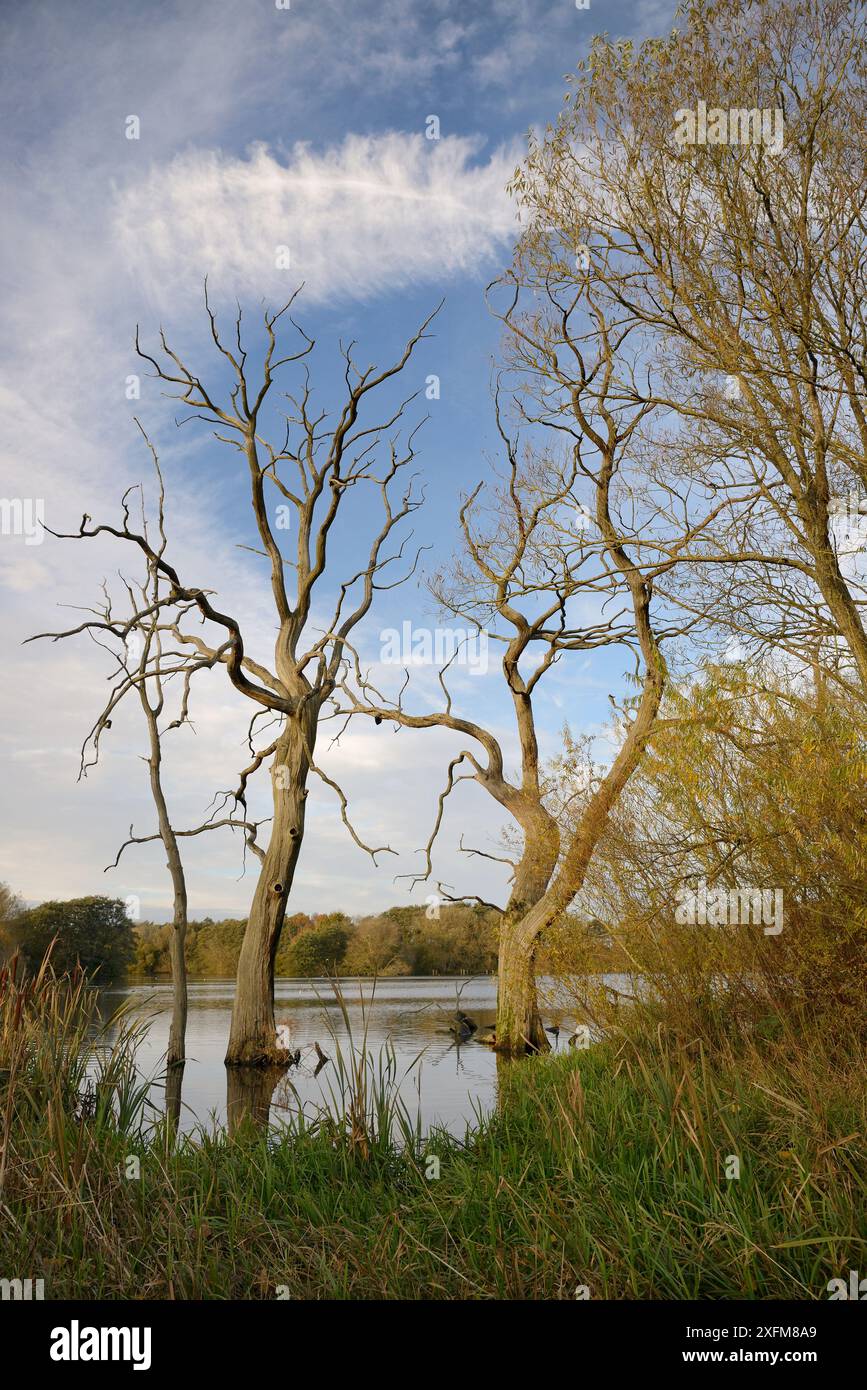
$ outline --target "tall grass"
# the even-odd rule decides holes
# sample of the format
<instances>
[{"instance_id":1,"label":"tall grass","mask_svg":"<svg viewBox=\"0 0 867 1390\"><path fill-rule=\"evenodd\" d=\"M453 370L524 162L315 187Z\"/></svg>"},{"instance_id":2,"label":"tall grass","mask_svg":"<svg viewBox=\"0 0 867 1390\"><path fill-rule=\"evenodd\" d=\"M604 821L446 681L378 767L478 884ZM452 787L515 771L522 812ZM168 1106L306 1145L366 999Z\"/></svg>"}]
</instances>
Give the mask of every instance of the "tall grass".
<instances>
[{"instance_id":1,"label":"tall grass","mask_svg":"<svg viewBox=\"0 0 867 1390\"><path fill-rule=\"evenodd\" d=\"M37 974L23 979L18 956L0 970L0 1186L0 1253L4 1270L35 1262L49 1279L57 1263L57 1252L69 1248L64 1260L86 1249L100 1252L100 1264L115 1277L121 1275L117 1233L112 1229L110 1203L105 1200L114 1183L107 1166L121 1147L127 1153L134 1142L144 1152L148 1082L136 1070L135 1054L146 1024L132 1021L123 1007L106 1020L100 1014L97 992L80 970L58 979L51 968L49 953Z\"/></svg>"},{"instance_id":2,"label":"tall grass","mask_svg":"<svg viewBox=\"0 0 867 1390\"><path fill-rule=\"evenodd\" d=\"M270 1134L247 1123L233 1135L203 1131L187 1137L145 1128L133 1115L137 1095L121 1051L98 1075L97 1104L83 1107L98 1028L81 982L64 983L46 975L26 986L4 977L0 991L0 1114L4 1115L0 1276L45 1278L47 1298L269 1298L283 1292L294 1298L570 1298L585 1284L594 1298L824 1298L828 1281L867 1259L864 1060L855 1043L755 1039L716 1053L650 1029L557 1056L502 1065L497 1113L460 1140L438 1131L423 1138L398 1099L393 1057L369 1058L364 1030L345 1054L335 1046L332 1101L321 1115ZM725 1176L730 1154L740 1158L740 1179ZM130 1177L130 1155L140 1162L140 1177Z\"/></svg>"},{"instance_id":3,"label":"tall grass","mask_svg":"<svg viewBox=\"0 0 867 1390\"><path fill-rule=\"evenodd\" d=\"M136 1050L148 1026L144 1020L133 1021L128 1006L122 1006L108 1019L101 1017L97 993L81 970L57 979L52 970L48 954L37 974L23 978L18 955L0 969L0 1084L3 1088L2 1157L0 1161L0 1194L13 1135L37 1143L41 1126L63 1159L71 1139L78 1145L86 1131L92 1135L109 1127L127 1132L143 1121L149 1082L141 1077L135 1063Z\"/></svg>"},{"instance_id":4,"label":"tall grass","mask_svg":"<svg viewBox=\"0 0 867 1390\"><path fill-rule=\"evenodd\" d=\"M341 1140L349 1150L367 1159L373 1149L385 1150L390 1154L395 1146L404 1146L414 1153L422 1142L420 1103L414 1118L401 1093L402 1085L411 1072L420 1066L422 1055L420 1051L400 1077L395 1051L389 1040L374 1056L368 1045L371 1010L375 1001L376 981L374 976L369 997L361 993L362 1032L359 1040L354 1037L351 1018L341 986L335 979L331 986L344 1027L344 1042L327 1014L334 1067L326 1073L328 1122L334 1125Z\"/></svg>"}]
</instances>

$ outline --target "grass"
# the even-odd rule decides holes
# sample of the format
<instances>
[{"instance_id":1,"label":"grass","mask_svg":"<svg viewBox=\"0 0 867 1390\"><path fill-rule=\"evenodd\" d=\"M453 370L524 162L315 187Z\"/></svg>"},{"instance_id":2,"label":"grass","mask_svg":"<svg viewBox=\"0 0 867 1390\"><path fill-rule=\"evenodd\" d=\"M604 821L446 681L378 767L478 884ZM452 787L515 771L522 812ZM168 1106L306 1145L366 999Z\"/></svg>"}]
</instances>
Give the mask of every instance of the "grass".
<instances>
[{"instance_id":1,"label":"grass","mask_svg":"<svg viewBox=\"0 0 867 1390\"><path fill-rule=\"evenodd\" d=\"M347 1116L298 1121L279 1142L253 1126L177 1139L167 1123L144 1129L130 1060L137 1036L123 1017L110 1051L90 993L80 981L65 985L44 974L26 986L0 973L0 1277L44 1278L46 1298L274 1298L278 1288L291 1298L572 1298L581 1284L596 1298L825 1298L827 1281L865 1263L864 1055L779 1041L717 1055L667 1041L662 1031L502 1067L499 1112L460 1142L440 1133L422 1140L392 1104L393 1066L370 1062L362 1045L335 1068ZM726 1155L739 1156L741 1177L725 1178ZM140 1178L127 1178L129 1156L139 1159Z\"/></svg>"}]
</instances>

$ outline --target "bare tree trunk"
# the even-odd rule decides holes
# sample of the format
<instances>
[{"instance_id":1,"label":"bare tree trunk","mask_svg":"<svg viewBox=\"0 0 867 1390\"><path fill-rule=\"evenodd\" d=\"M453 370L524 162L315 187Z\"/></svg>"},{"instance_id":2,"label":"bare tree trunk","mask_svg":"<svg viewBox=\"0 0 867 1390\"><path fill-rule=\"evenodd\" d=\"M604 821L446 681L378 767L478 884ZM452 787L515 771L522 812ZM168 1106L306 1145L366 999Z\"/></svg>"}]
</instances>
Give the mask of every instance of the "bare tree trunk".
<instances>
[{"instance_id":1,"label":"bare tree trunk","mask_svg":"<svg viewBox=\"0 0 867 1390\"><path fill-rule=\"evenodd\" d=\"M827 535L827 528L823 525L814 525L809 535L813 547L813 554L817 584L826 602L839 631L848 645L856 664L863 689L867 693L867 637L861 613L849 586L842 576L837 558Z\"/></svg>"},{"instance_id":2,"label":"bare tree trunk","mask_svg":"<svg viewBox=\"0 0 867 1390\"><path fill-rule=\"evenodd\" d=\"M274 964L303 836L307 792L306 786L316 718L307 721L307 745L297 722L290 720L277 745L272 769L274 814L270 841L262 865L240 953L226 1065L272 1066L286 1061L286 1052L277 1045L273 1003L274 985Z\"/></svg>"},{"instance_id":3,"label":"bare tree trunk","mask_svg":"<svg viewBox=\"0 0 867 1390\"><path fill-rule=\"evenodd\" d=\"M638 626L647 659L642 697L632 724L615 761L587 805L562 860L546 890L527 909L522 919L510 928L505 962L507 982L498 999L497 1048L516 1056L533 1048L533 1039L536 1035L535 982L532 965L539 936L566 911L582 887L589 863L604 832L613 806L644 756L647 741L660 705L665 683L665 668L650 630L648 615L649 599L635 605ZM500 1016L503 1011L502 1033Z\"/></svg>"},{"instance_id":4,"label":"bare tree trunk","mask_svg":"<svg viewBox=\"0 0 867 1390\"><path fill-rule=\"evenodd\" d=\"M185 1062L179 1062L168 1069L166 1079L165 1093L166 1133L167 1142L171 1143L176 1135L179 1127L182 1098L182 1088Z\"/></svg>"},{"instance_id":5,"label":"bare tree trunk","mask_svg":"<svg viewBox=\"0 0 867 1390\"><path fill-rule=\"evenodd\" d=\"M173 988L173 1007L167 1051L167 1064L170 1068L184 1064L188 997L185 956L185 943L187 924L187 892L184 872L176 835L171 823L161 781L161 748L158 724L158 708L151 708L143 681L139 690L141 702L147 718L150 740L149 766L152 795L157 812L159 833L167 855L167 863L173 886L173 926L170 944L170 954Z\"/></svg>"},{"instance_id":6,"label":"bare tree trunk","mask_svg":"<svg viewBox=\"0 0 867 1390\"><path fill-rule=\"evenodd\" d=\"M243 828L262 865L239 959L227 1064L262 1066L285 1063L286 1055L277 1046L273 1009L274 963L303 834L307 776L312 769L339 795L343 821L356 843L375 859L377 851L365 846L349 823L341 787L312 763L318 714L341 680L350 635L367 615L380 587L379 572L398 561L403 551L388 553L393 531L422 504L411 478L398 500L391 492L397 478L414 461L414 429L398 447L398 436L385 437L415 397L414 393L363 422L369 396L404 371L434 315L429 316L388 367L358 369L349 346L343 348L345 397L335 415L312 409L307 359L316 343L291 320L299 340L297 350L280 355L277 327L298 291L276 312L264 312L266 346L258 385L247 377L239 308L229 348L221 337L205 283L205 305L212 342L234 373L234 384L221 404L160 336L163 361L144 351L136 338L137 353L193 416L217 428L219 440L243 453L249 475L252 512L261 545L255 549L270 560L270 589L277 621L274 672L247 656L239 622L211 605L208 588L186 585L165 557L164 486L157 453L139 424L152 456L159 489L159 538L154 548L143 516L143 534L129 528L130 510L124 505L123 526L88 526L89 514L84 514L76 539L107 533L136 547L148 560L149 591L135 600L133 617L121 627L112 622L109 597L96 618L55 637L99 630L123 638L136 627L158 641L155 659L146 650L136 679L120 658L129 678L110 698L106 716L126 691L160 679L158 634L171 631L173 641L193 650L178 664L175 650L169 676L185 673L181 712L169 729L186 723L189 681L194 671L223 665L234 688L255 704L257 714L270 710L283 723L276 742L254 754L235 799L243 804L246 780L275 752L274 814L270 844L264 855L254 840L258 824L229 817L183 833L196 834L220 824ZM362 484L378 493L382 521L370 534L365 561L339 585L331 572L332 532L341 508ZM292 364L301 373L298 393L285 392L293 407L289 433L277 449L263 438L260 416L277 371ZM160 826L175 884L178 984L180 990L186 903L177 845L162 802ZM283 554L266 497L273 484L296 511L292 559ZM337 595L327 627L306 651L299 650L315 607L317 585L327 584ZM184 619L195 614L223 631L222 641L212 647L198 634L181 630ZM181 1060L186 1001L178 993L170 1061ZM152 723L152 780L158 792L159 737ZM104 715L88 741L98 753L99 735L111 722ZM290 485L279 476L281 466L295 476ZM300 443L289 448L292 430L298 427ZM381 443L384 456L380 467L375 460Z\"/></svg>"},{"instance_id":7,"label":"bare tree trunk","mask_svg":"<svg viewBox=\"0 0 867 1390\"><path fill-rule=\"evenodd\" d=\"M183 1065L185 1061L185 1040L188 1006L188 993L185 954L186 922L186 906L184 905L183 914L176 913L170 943L170 957L173 986L173 1009L169 1035L167 1063L170 1067Z\"/></svg>"},{"instance_id":8,"label":"bare tree trunk","mask_svg":"<svg viewBox=\"0 0 867 1390\"><path fill-rule=\"evenodd\" d=\"M498 993L496 1030L496 1047L499 1052L512 1055L549 1050L548 1038L539 1013L535 973L535 960L539 934L528 935L524 927L525 915L544 895L556 866L559 844L556 827L543 812L536 812L536 818L542 820L542 828L527 834L524 853L516 871L514 884L509 903L500 926L498 956Z\"/></svg>"},{"instance_id":9,"label":"bare tree trunk","mask_svg":"<svg viewBox=\"0 0 867 1390\"><path fill-rule=\"evenodd\" d=\"M535 972L536 937L531 937L521 930L523 924L521 920L502 923L500 935L498 966L498 995L496 1033L496 1049L504 1054L519 1055L528 1052L544 1052L550 1047L538 1008Z\"/></svg>"}]
</instances>

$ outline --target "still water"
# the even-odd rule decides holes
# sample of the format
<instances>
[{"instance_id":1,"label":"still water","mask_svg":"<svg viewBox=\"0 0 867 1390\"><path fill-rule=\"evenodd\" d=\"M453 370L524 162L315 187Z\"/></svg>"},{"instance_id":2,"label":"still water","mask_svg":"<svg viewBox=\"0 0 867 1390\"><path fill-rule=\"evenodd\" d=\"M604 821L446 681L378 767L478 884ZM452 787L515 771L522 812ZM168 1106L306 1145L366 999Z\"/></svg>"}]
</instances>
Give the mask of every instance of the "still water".
<instances>
[{"instance_id":1,"label":"still water","mask_svg":"<svg viewBox=\"0 0 867 1390\"><path fill-rule=\"evenodd\" d=\"M393 1050L400 1093L413 1121L420 1112L423 1130L440 1124L459 1136L496 1102L497 1057L487 1045L471 1041L458 1047L447 1029L458 1007L485 1029L495 1022L496 977L411 977L373 980L344 979L341 985L354 1045L359 1048L367 1024L367 1050L376 1058L388 1043ZM283 1045L301 1052L301 1061L281 1077L258 1078L271 1123L276 1125L302 1106L307 1114L324 1105L334 1110L337 1079L334 1061L338 1043L347 1060L352 1052L347 1027L328 980L278 979L275 984L275 1013ZM223 1061L228 1037L234 985L234 979L190 980L186 1067L183 1072L180 1126L185 1130L225 1123L227 1113L227 1071ZM171 1005L171 984L147 981L103 990L104 1007L111 1011L125 1002L136 1019L147 1018L151 1025L136 1057L143 1075L159 1077L167 1044ZM567 1006L545 1018L546 1023L557 1022L564 1028L558 1044L564 1046L573 1021ZM162 1108L165 1086L156 1080L150 1094L153 1105ZM332 1060L317 1071L316 1042ZM237 1068L231 1071L247 1073L255 1069Z\"/></svg>"}]
</instances>

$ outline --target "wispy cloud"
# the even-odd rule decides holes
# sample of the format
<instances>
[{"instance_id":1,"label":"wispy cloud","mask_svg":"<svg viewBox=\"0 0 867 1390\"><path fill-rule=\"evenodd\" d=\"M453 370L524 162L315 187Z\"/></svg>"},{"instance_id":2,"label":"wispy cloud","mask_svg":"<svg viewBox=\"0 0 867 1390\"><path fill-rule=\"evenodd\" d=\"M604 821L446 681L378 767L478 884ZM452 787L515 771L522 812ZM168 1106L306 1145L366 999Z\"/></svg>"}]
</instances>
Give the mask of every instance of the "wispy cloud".
<instances>
[{"instance_id":1,"label":"wispy cloud","mask_svg":"<svg viewBox=\"0 0 867 1390\"><path fill-rule=\"evenodd\" d=\"M84 509L100 520L116 518L119 493L150 470L130 414L139 413L160 442L167 479L172 556L186 575L215 588L242 624L251 651L267 660L274 633L261 576L238 542L233 481L184 435L159 425L165 404L145 373L140 403L125 398L126 374L141 369L130 348L136 322L148 343L161 317L173 342L201 349L203 274L210 273L214 297L236 295L251 309L306 280L302 323L325 344L346 326L375 361L404 339L414 286L449 300L435 344L445 389L431 426L430 497L457 494L485 439L487 411L465 405L477 387L484 402L491 331L483 300L483 281L509 258L515 218L505 191L529 124L549 118L599 19L613 33L668 17L674 0L577 10L571 0L488 0L473 9L455 0L384 0L372 7L340 0L293 0L291 10L219 0L151 5L115 0L112 6L6 6L0 16L5 195L0 232L12 249L2 290L5 345L0 353L0 465L4 496L44 499L49 526L75 529ZM73 621L57 604L88 604L126 559L107 543L26 545L19 535L0 537L1 637L7 670L2 697L0 776L15 792L0 851L0 875L31 899L104 890L139 895L147 910L168 898L164 856L155 845L127 855L116 873L101 876L132 820L141 831L153 824L135 708L116 718L104 761L85 782L76 783L80 742L105 700L105 665L87 643L21 646L25 636ZM311 787L310 824L294 900L304 908L384 904L404 890L390 876L417 863L453 744L444 733L410 739L360 725L321 761L344 781L359 832L389 840L403 857L376 870L345 834L329 788ZM244 761L248 714L218 674L196 694L196 728L167 749L170 799L178 825L198 824L214 789L233 785ZM498 807L469 783L449 811L438 846L437 873L494 899L502 889L500 870L457 853L467 823L481 840L500 825ZM252 879L237 882L239 850L230 837L191 839L187 853L193 905L245 910ZM492 695L497 682L467 676L455 692L497 729L514 764L510 714ZM422 708L439 702L433 673L415 671L412 689ZM125 122L132 112L141 118L141 140L125 140ZM442 140L424 139L428 113L439 113ZM379 614L383 624L416 613L413 607ZM277 268L277 246L289 245L291 267ZM566 711L575 720L575 691L565 690ZM257 811L267 815L267 782Z\"/></svg>"},{"instance_id":2,"label":"wispy cloud","mask_svg":"<svg viewBox=\"0 0 867 1390\"><path fill-rule=\"evenodd\" d=\"M114 228L125 260L155 298L200 293L202 277L209 273L223 293L273 293L304 280L306 301L341 297L360 298L474 271L503 252L515 232L515 212L504 187L517 162L517 152L500 149L478 163L479 141L461 136L430 140L419 134L391 133L368 137L351 134L342 143L319 154L299 143L285 163L263 144L254 145L245 159L202 149L186 152L127 186L119 196Z\"/></svg>"}]
</instances>

